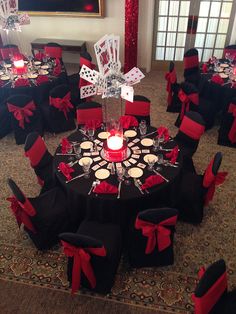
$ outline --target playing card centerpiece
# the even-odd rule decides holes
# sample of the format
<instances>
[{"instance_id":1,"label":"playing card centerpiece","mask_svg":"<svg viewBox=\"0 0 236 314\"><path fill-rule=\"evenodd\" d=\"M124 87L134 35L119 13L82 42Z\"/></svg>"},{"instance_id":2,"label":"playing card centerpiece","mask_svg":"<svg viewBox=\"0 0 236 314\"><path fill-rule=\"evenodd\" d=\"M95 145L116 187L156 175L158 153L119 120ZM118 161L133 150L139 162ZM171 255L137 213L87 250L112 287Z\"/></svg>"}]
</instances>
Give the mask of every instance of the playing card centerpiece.
<instances>
[{"instance_id":1,"label":"playing card centerpiece","mask_svg":"<svg viewBox=\"0 0 236 314\"><path fill-rule=\"evenodd\" d=\"M134 91L132 85L139 83L141 79L145 77L143 73L139 69L135 67L125 74L121 73L121 63L119 59L119 54L120 40L119 36L109 35L105 35L94 45L95 53L98 65L99 72L91 69L85 65L83 65L80 71L80 77L89 82L90 84L86 86L80 87L80 97L83 98L89 97L95 95L102 95L102 98L108 98L113 97L118 98L120 97L131 102L133 102Z\"/></svg>"}]
</instances>

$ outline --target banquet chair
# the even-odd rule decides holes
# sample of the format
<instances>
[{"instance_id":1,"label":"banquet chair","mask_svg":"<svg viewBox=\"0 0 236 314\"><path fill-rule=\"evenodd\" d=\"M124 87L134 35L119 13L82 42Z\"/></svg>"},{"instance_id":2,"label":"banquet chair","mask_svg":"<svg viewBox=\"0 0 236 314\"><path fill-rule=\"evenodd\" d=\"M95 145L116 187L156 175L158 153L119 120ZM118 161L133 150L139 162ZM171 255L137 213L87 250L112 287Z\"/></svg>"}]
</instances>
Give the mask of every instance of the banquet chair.
<instances>
[{"instance_id":1,"label":"banquet chair","mask_svg":"<svg viewBox=\"0 0 236 314\"><path fill-rule=\"evenodd\" d=\"M234 62L236 59L236 45L229 45L225 47L223 51L223 58L225 58L227 53L228 53L232 56L234 56Z\"/></svg>"},{"instance_id":2,"label":"banquet chair","mask_svg":"<svg viewBox=\"0 0 236 314\"><path fill-rule=\"evenodd\" d=\"M125 104L125 115L135 116L134 117L139 121L137 122L141 122L141 120L145 120L148 126L149 124L150 126L150 111L151 101L147 98L145 96L139 95L135 95L133 101L133 102L126 101Z\"/></svg>"},{"instance_id":3,"label":"banquet chair","mask_svg":"<svg viewBox=\"0 0 236 314\"><path fill-rule=\"evenodd\" d=\"M55 58L62 59L62 48L59 44L52 42L51 43L47 43L44 47L44 54L47 55L51 58Z\"/></svg>"},{"instance_id":4,"label":"banquet chair","mask_svg":"<svg viewBox=\"0 0 236 314\"><path fill-rule=\"evenodd\" d=\"M175 227L178 215L178 210L171 208L160 208L158 209L150 209L140 212L137 216L135 222L133 220L130 225L128 239L129 239L128 248L128 254L129 262L132 267L141 267L164 266L173 264L174 262L173 242L174 238Z\"/></svg>"},{"instance_id":5,"label":"banquet chair","mask_svg":"<svg viewBox=\"0 0 236 314\"><path fill-rule=\"evenodd\" d=\"M177 82L177 78L175 69L175 65L173 61L170 61L169 68L169 72L166 73L165 78L167 82L166 91L168 92L167 103L167 112L180 112L181 106L181 102L179 98L178 97L179 88L180 88L179 84Z\"/></svg>"},{"instance_id":6,"label":"banquet chair","mask_svg":"<svg viewBox=\"0 0 236 314\"><path fill-rule=\"evenodd\" d=\"M45 192L55 186L53 171L53 157L49 152L44 141L40 135L36 132L33 132L28 135L26 139L24 148L25 152L25 156L29 159L32 169L33 168L38 180L38 181L42 188L41 192Z\"/></svg>"},{"instance_id":7,"label":"banquet chair","mask_svg":"<svg viewBox=\"0 0 236 314\"><path fill-rule=\"evenodd\" d=\"M17 144L24 144L28 134L34 131L38 132L41 135L43 135L43 126L40 111L39 109L33 100L34 99L30 96L22 94L16 94L7 98L7 106L11 116L11 125L14 132L15 139Z\"/></svg>"},{"instance_id":8,"label":"banquet chair","mask_svg":"<svg viewBox=\"0 0 236 314\"><path fill-rule=\"evenodd\" d=\"M13 194L13 196L7 199L11 204L11 210L16 219L18 226L24 225L24 229L38 250L45 250L50 248L58 242L58 235L63 232L69 231L67 208L67 202L66 197L62 190L57 187L37 197L31 198L27 198L12 179L8 179L8 184Z\"/></svg>"},{"instance_id":9,"label":"banquet chair","mask_svg":"<svg viewBox=\"0 0 236 314\"><path fill-rule=\"evenodd\" d=\"M178 198L177 202L176 207L179 211L179 218L184 221L195 224L198 224L202 222L204 211L204 206L207 206L213 198L216 186L223 183L227 174L224 172L220 173L219 170L221 164L222 158L222 154L218 152L211 161L205 171L203 175L198 174L190 172L183 174L181 180L178 193Z\"/></svg>"},{"instance_id":10,"label":"banquet chair","mask_svg":"<svg viewBox=\"0 0 236 314\"><path fill-rule=\"evenodd\" d=\"M184 57L184 75L185 81L186 81L193 84L197 87L199 82L200 77L199 60L198 55L198 51L196 48L192 48L185 52Z\"/></svg>"},{"instance_id":11,"label":"banquet chair","mask_svg":"<svg viewBox=\"0 0 236 314\"><path fill-rule=\"evenodd\" d=\"M9 112L5 103L1 103L0 106L0 139L4 137L11 132L11 117Z\"/></svg>"},{"instance_id":12,"label":"banquet chair","mask_svg":"<svg viewBox=\"0 0 236 314\"><path fill-rule=\"evenodd\" d=\"M198 274L199 280L194 292L192 295L192 299L194 303L195 314L232 314L236 313L236 290L228 292L228 287L226 265L224 260L221 259L211 264L205 271L205 267L201 267Z\"/></svg>"},{"instance_id":13,"label":"banquet chair","mask_svg":"<svg viewBox=\"0 0 236 314\"><path fill-rule=\"evenodd\" d=\"M103 121L103 116L102 105L96 102L92 101L88 102L80 103L77 107L76 113L77 117L77 122L78 126L86 124L88 121L92 120Z\"/></svg>"},{"instance_id":14,"label":"banquet chair","mask_svg":"<svg viewBox=\"0 0 236 314\"><path fill-rule=\"evenodd\" d=\"M55 87L50 91L49 96L49 103L47 102L42 103L40 108L41 108L44 120L46 130L52 133L58 133L67 131L75 129L74 112L74 107L71 102L71 98L69 85L62 84Z\"/></svg>"},{"instance_id":15,"label":"banquet chair","mask_svg":"<svg viewBox=\"0 0 236 314\"><path fill-rule=\"evenodd\" d=\"M18 54L20 53L19 49L17 45L9 44L8 45L4 45L4 46L0 48L0 53L3 60L10 60L13 55Z\"/></svg>"},{"instance_id":16,"label":"banquet chair","mask_svg":"<svg viewBox=\"0 0 236 314\"><path fill-rule=\"evenodd\" d=\"M108 223L104 224L93 221L83 221L79 227L76 233L63 233L59 235L66 256L68 256L67 271L67 276L71 286L72 286L72 293L75 293L80 287L80 285L95 292L106 294L110 292L114 282L114 280L120 259L122 247L122 241L121 232L119 227L120 226Z\"/></svg>"},{"instance_id":17,"label":"banquet chair","mask_svg":"<svg viewBox=\"0 0 236 314\"><path fill-rule=\"evenodd\" d=\"M222 118L218 135L218 144L221 145L232 147L236 147L236 98L233 98L231 102L230 102L228 106L227 111L222 113Z\"/></svg>"}]
</instances>

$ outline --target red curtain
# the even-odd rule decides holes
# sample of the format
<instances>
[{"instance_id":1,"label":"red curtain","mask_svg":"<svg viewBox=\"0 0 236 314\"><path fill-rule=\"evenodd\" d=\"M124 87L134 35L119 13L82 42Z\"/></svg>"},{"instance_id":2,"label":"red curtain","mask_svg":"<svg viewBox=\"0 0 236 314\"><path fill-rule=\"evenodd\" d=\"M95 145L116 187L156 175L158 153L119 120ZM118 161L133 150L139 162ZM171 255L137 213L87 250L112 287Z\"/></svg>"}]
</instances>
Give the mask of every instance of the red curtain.
<instances>
[{"instance_id":1,"label":"red curtain","mask_svg":"<svg viewBox=\"0 0 236 314\"><path fill-rule=\"evenodd\" d=\"M134 67L137 66L137 56L138 34L138 18L139 4L139 0L126 0L125 3L125 60L124 69L125 73L127 72Z\"/></svg>"}]
</instances>

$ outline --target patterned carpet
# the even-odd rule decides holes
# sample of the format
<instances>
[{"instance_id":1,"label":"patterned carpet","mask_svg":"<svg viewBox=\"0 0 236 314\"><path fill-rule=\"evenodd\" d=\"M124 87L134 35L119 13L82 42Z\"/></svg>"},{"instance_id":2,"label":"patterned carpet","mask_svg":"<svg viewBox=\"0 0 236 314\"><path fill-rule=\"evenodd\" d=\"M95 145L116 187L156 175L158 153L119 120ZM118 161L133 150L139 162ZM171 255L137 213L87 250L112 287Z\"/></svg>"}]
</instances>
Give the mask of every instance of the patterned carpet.
<instances>
[{"instance_id":1,"label":"patterned carpet","mask_svg":"<svg viewBox=\"0 0 236 314\"><path fill-rule=\"evenodd\" d=\"M173 266L167 267L137 270L129 269L125 261L121 262L112 293L103 298L107 300L115 300L123 303L136 305L155 309L161 313L193 313L193 306L191 300L191 294L195 287L198 267L202 265L207 265L220 258L225 258L228 268L230 287L236 286L236 255L234 249L236 245L236 226L235 219L236 199L235 195L236 185L236 149L216 145L218 125L203 135L197 152L193 158L198 172L202 173L215 152L220 151L224 154L221 171L229 171L228 181L218 188L213 201L205 211L203 223L199 226L194 226L179 222L177 226L175 241L175 262ZM40 192L35 176L27 160L24 156L23 147L15 145L13 135L0 140L1 147L0 152L0 192L1 202L0 213L1 217L0 226L0 278L6 280L68 291L68 284L66 278L66 260L59 247L45 253L38 252L33 246L23 231L19 230L8 208L8 203L4 200L11 194L5 180L11 176L19 185L27 196L35 196ZM152 100L152 126L166 125L169 129L174 136L177 130L174 126L176 114L166 113L166 97L164 77L164 72L152 71L136 88L136 93L143 94ZM64 133L54 137L46 133L45 138L49 150L53 153ZM120 111L119 106L113 100L109 100L109 114L118 117ZM83 291L79 293L90 295L89 292Z\"/></svg>"}]
</instances>

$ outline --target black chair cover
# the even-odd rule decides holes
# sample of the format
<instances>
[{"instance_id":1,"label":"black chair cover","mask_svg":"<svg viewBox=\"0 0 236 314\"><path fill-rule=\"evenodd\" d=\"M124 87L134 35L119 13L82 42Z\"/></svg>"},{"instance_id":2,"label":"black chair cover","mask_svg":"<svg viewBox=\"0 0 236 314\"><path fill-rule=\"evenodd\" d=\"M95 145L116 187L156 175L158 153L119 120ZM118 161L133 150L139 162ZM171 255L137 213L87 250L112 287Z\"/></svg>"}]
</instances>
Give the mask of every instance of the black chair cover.
<instances>
[{"instance_id":1,"label":"black chair cover","mask_svg":"<svg viewBox=\"0 0 236 314\"><path fill-rule=\"evenodd\" d=\"M167 112L172 112L177 113L175 112L180 112L181 107L181 103L178 97L178 93L180 88L180 84L177 83L176 73L175 69L175 65L173 61L170 61L169 67L169 71L166 75L166 77L165 77L168 83L167 84L167 89L170 88L170 93L168 90L167 92L172 94L170 98L168 95L167 104Z\"/></svg>"}]
</instances>

